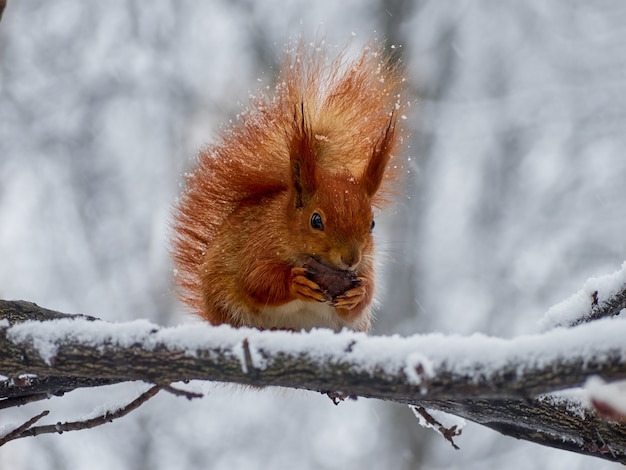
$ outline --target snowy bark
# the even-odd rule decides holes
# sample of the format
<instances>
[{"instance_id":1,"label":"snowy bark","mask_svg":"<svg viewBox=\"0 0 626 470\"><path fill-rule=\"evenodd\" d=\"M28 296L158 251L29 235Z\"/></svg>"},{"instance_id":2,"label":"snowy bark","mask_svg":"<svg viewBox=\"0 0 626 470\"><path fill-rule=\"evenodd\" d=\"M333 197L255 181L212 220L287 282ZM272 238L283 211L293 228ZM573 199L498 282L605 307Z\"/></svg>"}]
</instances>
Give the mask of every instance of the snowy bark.
<instances>
[{"instance_id":1,"label":"snowy bark","mask_svg":"<svg viewBox=\"0 0 626 470\"><path fill-rule=\"evenodd\" d=\"M598 376L607 381L626 380L626 321L606 319L593 321L571 328L505 340L478 335L467 337L435 335L424 335L409 337L374 337L348 332L336 334L322 329L308 333L274 332L195 324L166 329L144 321L114 324L83 315L69 315L41 308L29 302L0 300L0 373L8 378L0 381L0 409L82 388L135 380L141 380L166 388L172 382L199 379L265 386L273 385L389 400L444 411L482 424L504 434L550 446L626 463L626 424L606 421L576 400L540 395L583 385L589 376Z\"/></svg>"}]
</instances>

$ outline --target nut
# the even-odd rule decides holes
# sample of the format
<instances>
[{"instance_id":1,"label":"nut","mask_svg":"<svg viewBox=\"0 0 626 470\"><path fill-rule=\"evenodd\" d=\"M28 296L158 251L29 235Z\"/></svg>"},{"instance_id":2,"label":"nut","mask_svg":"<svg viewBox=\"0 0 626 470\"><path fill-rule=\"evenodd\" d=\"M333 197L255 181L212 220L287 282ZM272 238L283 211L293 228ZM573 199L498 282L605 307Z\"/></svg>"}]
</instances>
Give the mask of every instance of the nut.
<instances>
[{"instance_id":1,"label":"nut","mask_svg":"<svg viewBox=\"0 0 626 470\"><path fill-rule=\"evenodd\" d=\"M332 300L360 284L356 271L351 271L335 269L328 266L311 257L305 262L304 267L307 271L307 277L319 285L326 295L327 300Z\"/></svg>"}]
</instances>

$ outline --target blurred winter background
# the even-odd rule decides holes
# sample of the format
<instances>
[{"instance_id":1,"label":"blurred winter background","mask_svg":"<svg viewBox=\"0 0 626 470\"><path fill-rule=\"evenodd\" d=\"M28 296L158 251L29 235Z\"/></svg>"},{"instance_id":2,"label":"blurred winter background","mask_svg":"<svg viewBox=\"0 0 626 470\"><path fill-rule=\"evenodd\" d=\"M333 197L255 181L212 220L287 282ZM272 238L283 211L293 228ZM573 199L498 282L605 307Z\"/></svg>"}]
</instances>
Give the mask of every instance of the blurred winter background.
<instances>
[{"instance_id":1,"label":"blurred winter background","mask_svg":"<svg viewBox=\"0 0 626 470\"><path fill-rule=\"evenodd\" d=\"M614 272L626 257L626 4L618 1L464 1L452 2L397 0L295 2L132 0L81 3L73 0L10 0L0 26L0 298L29 300L60 311L89 313L114 322L146 317L164 326L190 321L172 294L167 222L181 185L181 176L199 147L246 104L248 92L272 83L288 35L324 36L331 49L350 40L355 48L374 37L400 47L414 100L406 196L377 225L378 244L385 253L383 301L374 333L455 332L465 334L480 331L506 337L536 330L536 322L551 305L575 292L589 276ZM192 402L163 393L126 418L92 430L18 440L0 449L0 469L38 469L356 469L615 468L611 464L502 437L473 424L458 438L459 452L431 431L422 430L407 407L362 399L335 407L326 397L304 392L251 391L207 384L191 384L208 395ZM144 388L140 384L80 392L9 412L3 410L0 425L22 421L43 409L53 409L47 423L77 418L102 405L125 402Z\"/></svg>"}]
</instances>

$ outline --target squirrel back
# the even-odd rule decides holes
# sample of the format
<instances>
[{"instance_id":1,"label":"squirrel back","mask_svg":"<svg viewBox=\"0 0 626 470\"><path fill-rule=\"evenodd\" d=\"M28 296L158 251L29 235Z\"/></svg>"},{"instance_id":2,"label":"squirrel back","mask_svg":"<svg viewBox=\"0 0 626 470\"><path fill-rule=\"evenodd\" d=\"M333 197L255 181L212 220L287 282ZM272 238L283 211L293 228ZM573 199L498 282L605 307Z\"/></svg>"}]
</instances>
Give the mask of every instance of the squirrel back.
<instances>
[{"instance_id":1,"label":"squirrel back","mask_svg":"<svg viewBox=\"0 0 626 470\"><path fill-rule=\"evenodd\" d=\"M182 298L197 314L214 324L229 323L236 326L305 329L320 326L367 331L370 325L374 283L372 230L374 225L372 207L382 207L393 193L402 165L394 155L398 139L396 127L401 95L401 77L390 58L379 51L368 48L354 61L345 60L342 56L328 63L324 52L310 52L301 44L287 56L277 81L274 96L253 96L251 107L239 116L238 123L222 133L218 142L200 151L195 169L187 175L187 186L175 213L173 251L176 268L175 274Z\"/></svg>"}]
</instances>

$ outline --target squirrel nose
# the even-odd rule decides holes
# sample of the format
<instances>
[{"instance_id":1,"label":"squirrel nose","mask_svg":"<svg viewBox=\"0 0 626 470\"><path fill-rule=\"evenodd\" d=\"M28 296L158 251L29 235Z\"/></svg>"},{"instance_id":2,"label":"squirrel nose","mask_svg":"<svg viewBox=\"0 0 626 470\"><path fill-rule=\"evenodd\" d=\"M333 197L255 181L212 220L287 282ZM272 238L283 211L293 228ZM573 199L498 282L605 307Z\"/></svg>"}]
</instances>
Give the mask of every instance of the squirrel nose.
<instances>
[{"instance_id":1,"label":"squirrel nose","mask_svg":"<svg viewBox=\"0 0 626 470\"><path fill-rule=\"evenodd\" d=\"M344 269L354 269L359 263L361 259L361 252L357 247L353 246L341 254L341 261L344 265Z\"/></svg>"}]
</instances>

